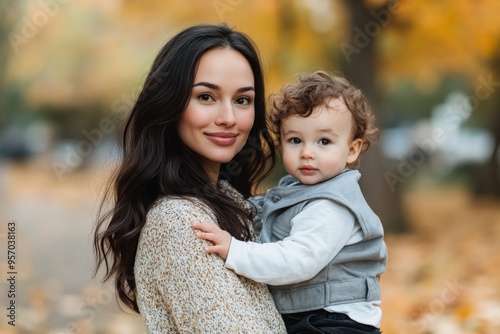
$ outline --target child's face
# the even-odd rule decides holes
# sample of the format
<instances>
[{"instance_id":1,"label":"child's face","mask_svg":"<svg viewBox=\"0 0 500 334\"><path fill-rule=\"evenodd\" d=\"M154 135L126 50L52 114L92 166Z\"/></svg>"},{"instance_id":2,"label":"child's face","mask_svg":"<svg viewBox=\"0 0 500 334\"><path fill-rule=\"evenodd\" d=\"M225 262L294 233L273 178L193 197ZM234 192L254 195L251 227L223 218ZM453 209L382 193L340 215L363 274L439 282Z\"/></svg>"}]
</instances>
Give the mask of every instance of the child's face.
<instances>
[{"instance_id":1,"label":"child's face","mask_svg":"<svg viewBox=\"0 0 500 334\"><path fill-rule=\"evenodd\" d=\"M281 143L284 166L287 172L304 184L315 184L331 178L343 171L348 163L355 161L359 154L362 143L361 139L351 140L351 133L353 121L350 111L341 99L331 99L329 103L315 108L310 116L304 117L296 114L283 119L281 123Z\"/></svg>"}]
</instances>

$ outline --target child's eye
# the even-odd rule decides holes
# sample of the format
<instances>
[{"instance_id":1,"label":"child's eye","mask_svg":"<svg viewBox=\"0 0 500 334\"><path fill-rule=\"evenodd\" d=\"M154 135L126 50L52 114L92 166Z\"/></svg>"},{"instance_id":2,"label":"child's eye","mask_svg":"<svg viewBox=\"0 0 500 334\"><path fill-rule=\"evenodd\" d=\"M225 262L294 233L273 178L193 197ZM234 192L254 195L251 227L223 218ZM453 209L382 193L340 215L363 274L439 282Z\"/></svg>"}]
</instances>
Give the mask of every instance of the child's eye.
<instances>
[{"instance_id":1,"label":"child's eye","mask_svg":"<svg viewBox=\"0 0 500 334\"><path fill-rule=\"evenodd\" d=\"M246 105L250 104L252 100L250 99L252 98L248 97L244 96L245 97L240 97L235 100L236 104L245 105Z\"/></svg>"},{"instance_id":2,"label":"child's eye","mask_svg":"<svg viewBox=\"0 0 500 334\"><path fill-rule=\"evenodd\" d=\"M318 142L322 145L327 145L331 143L332 142L328 139L322 139Z\"/></svg>"},{"instance_id":3,"label":"child's eye","mask_svg":"<svg viewBox=\"0 0 500 334\"><path fill-rule=\"evenodd\" d=\"M295 137L291 138L289 140L290 143L295 144L300 144L301 142L301 140L299 138Z\"/></svg>"},{"instance_id":4,"label":"child's eye","mask_svg":"<svg viewBox=\"0 0 500 334\"><path fill-rule=\"evenodd\" d=\"M198 97L201 101L208 102L212 102L214 100L212 95L208 93L202 93L198 95Z\"/></svg>"}]
</instances>

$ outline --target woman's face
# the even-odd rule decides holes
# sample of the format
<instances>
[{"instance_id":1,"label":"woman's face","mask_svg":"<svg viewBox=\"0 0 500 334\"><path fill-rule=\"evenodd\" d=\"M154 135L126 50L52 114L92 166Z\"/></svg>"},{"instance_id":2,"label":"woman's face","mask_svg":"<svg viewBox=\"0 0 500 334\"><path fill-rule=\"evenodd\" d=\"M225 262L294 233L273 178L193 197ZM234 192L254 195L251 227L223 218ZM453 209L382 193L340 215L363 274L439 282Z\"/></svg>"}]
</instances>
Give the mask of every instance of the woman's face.
<instances>
[{"instance_id":1,"label":"woman's face","mask_svg":"<svg viewBox=\"0 0 500 334\"><path fill-rule=\"evenodd\" d=\"M227 163L244 147L253 124L255 115L254 100L255 96L253 72L247 60L238 52L232 49L214 49L207 52L201 57L192 88L192 93L187 106L180 120L178 127L179 136L183 143L201 157L204 168L213 182L217 180L221 163Z\"/></svg>"}]
</instances>

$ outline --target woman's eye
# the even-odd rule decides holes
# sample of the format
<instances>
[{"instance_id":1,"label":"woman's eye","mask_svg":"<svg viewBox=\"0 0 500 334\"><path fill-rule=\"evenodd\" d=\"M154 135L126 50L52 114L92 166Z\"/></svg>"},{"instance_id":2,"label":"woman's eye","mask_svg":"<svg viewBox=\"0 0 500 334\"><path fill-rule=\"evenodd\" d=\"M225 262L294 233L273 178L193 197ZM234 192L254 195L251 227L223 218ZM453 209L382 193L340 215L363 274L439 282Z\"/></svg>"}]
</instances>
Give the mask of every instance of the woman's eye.
<instances>
[{"instance_id":1,"label":"woman's eye","mask_svg":"<svg viewBox=\"0 0 500 334\"><path fill-rule=\"evenodd\" d=\"M201 101L208 102L209 102L213 101L213 97L210 94L206 93L201 93L203 94L199 94L198 97Z\"/></svg>"},{"instance_id":2,"label":"woman's eye","mask_svg":"<svg viewBox=\"0 0 500 334\"><path fill-rule=\"evenodd\" d=\"M300 144L301 142L301 140L299 138L295 137L291 138L289 141L291 142L289 143L296 144Z\"/></svg>"},{"instance_id":3,"label":"woman's eye","mask_svg":"<svg viewBox=\"0 0 500 334\"><path fill-rule=\"evenodd\" d=\"M238 104L242 105L246 105L250 104L251 100L249 97L240 97L238 98L237 98L235 102Z\"/></svg>"},{"instance_id":4,"label":"woman's eye","mask_svg":"<svg viewBox=\"0 0 500 334\"><path fill-rule=\"evenodd\" d=\"M321 139L320 142L321 145L327 145L331 143L332 142L328 139Z\"/></svg>"}]
</instances>

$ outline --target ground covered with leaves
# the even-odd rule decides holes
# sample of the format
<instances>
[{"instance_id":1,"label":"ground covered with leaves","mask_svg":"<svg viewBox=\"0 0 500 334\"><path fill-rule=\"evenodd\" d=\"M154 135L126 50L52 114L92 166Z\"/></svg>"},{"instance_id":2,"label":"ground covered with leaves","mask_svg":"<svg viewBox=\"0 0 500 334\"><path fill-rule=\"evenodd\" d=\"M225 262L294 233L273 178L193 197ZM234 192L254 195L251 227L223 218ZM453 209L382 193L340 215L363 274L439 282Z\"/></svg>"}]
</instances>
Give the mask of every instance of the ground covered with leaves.
<instances>
[{"instance_id":1,"label":"ground covered with leaves","mask_svg":"<svg viewBox=\"0 0 500 334\"><path fill-rule=\"evenodd\" d=\"M500 201L486 198L478 199L473 197L466 191L460 188L420 186L407 191L404 200L409 219L411 233L386 236L389 253L387 272L382 276L383 304L384 315L382 326L384 334L445 334L500 333Z\"/></svg>"}]
</instances>

